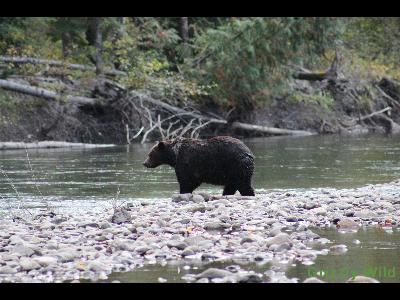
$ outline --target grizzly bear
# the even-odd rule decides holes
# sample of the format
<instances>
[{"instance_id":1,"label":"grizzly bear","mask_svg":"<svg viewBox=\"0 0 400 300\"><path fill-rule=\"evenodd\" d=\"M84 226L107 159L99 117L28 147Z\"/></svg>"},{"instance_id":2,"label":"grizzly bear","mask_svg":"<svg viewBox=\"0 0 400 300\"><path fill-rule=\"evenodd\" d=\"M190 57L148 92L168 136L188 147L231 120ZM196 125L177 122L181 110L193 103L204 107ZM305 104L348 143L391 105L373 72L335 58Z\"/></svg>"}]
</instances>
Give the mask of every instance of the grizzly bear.
<instances>
[{"instance_id":1,"label":"grizzly bear","mask_svg":"<svg viewBox=\"0 0 400 300\"><path fill-rule=\"evenodd\" d=\"M254 156L248 147L238 139L227 136L218 136L206 140L182 138L158 142L150 151L146 160L143 165L148 168L154 168L166 164L174 168L180 187L180 194L191 193L203 183L224 186L223 195L233 195L238 190L242 196L255 196L254 190L251 185L251 179L254 169Z\"/></svg>"}]
</instances>

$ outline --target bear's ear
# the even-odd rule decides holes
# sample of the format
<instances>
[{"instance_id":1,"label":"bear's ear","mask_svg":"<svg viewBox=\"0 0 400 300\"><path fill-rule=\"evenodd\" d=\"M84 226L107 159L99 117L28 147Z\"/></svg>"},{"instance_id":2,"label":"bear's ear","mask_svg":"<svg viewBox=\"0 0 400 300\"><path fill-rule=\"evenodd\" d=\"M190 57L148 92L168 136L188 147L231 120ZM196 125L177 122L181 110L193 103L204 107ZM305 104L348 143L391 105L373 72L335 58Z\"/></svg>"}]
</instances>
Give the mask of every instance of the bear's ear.
<instances>
[{"instance_id":1,"label":"bear's ear","mask_svg":"<svg viewBox=\"0 0 400 300\"><path fill-rule=\"evenodd\" d=\"M159 141L161 142L158 142L158 148L161 149L165 148L165 143L163 141Z\"/></svg>"}]
</instances>

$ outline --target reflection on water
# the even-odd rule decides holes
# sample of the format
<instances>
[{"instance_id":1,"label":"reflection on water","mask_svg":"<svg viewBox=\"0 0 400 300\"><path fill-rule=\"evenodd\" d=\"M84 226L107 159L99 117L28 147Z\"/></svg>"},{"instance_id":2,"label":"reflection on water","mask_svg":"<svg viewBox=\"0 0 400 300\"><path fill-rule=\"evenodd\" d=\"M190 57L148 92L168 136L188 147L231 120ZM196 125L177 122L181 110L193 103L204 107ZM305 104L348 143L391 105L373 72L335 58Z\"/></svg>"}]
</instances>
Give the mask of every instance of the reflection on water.
<instances>
[{"instance_id":1,"label":"reflection on water","mask_svg":"<svg viewBox=\"0 0 400 300\"><path fill-rule=\"evenodd\" d=\"M314 265L305 265L298 263L294 267L290 265L283 266L282 271L285 270L286 276L291 279L296 278L300 283L309 277L316 277L328 283L342 283L355 276L359 275L372 277L381 282L400 282L400 231L393 231L393 233L388 233L381 229L361 229L356 233L339 233L336 229L312 229L321 236L329 239L333 242L324 246L328 247L334 244L345 244L349 251L342 255L319 255ZM235 263L210 263L202 265L193 265L187 262L179 264L167 264L166 266L154 265L148 265L139 269L129 272L112 274L107 281L117 280L121 282L157 282L160 277L168 282L186 282L181 278L186 274L197 274L211 267L222 268L229 266L235 265ZM243 270L253 270L258 273L263 274L271 268L271 264L257 265L253 263L240 266ZM360 244L355 244L353 240L359 240ZM264 275L263 280L268 281Z\"/></svg>"},{"instance_id":2,"label":"reflection on water","mask_svg":"<svg viewBox=\"0 0 400 300\"><path fill-rule=\"evenodd\" d=\"M174 171L165 165L155 169L147 169L141 166L152 144L140 145L136 144L129 147L121 146L119 147L81 150L77 149L52 149L28 150L34 177L30 170L25 151L0 151L0 166L20 193L28 196L38 195L35 184L45 197L59 197L67 199L89 198L93 197L106 198L114 197L119 186L120 197L133 198L145 198L168 197L179 190ZM326 136L259 138L244 140L256 156L256 168L253 181L255 189L334 187L341 188L354 187L369 184L387 182L400 177L400 149L399 138L388 138L380 136L362 137L342 137ZM6 197L15 197L15 192L2 173L0 179L0 193ZM200 190L222 192L222 188L209 185L201 185Z\"/></svg>"},{"instance_id":3,"label":"reflection on water","mask_svg":"<svg viewBox=\"0 0 400 300\"><path fill-rule=\"evenodd\" d=\"M348 248L348 252L343 255L335 255L329 254L325 256L318 256L314 265L309 266L299 265L287 271L287 277L296 277L304 280L305 278L315 276L327 282L344 282L351 277L361 275L375 278L381 282L400 282L400 231L386 232L385 230L376 228L370 228L368 229L361 229L356 233L339 233L336 229L312 230L315 232L329 239L336 244L345 244ZM359 244L354 243L354 240L360 240Z\"/></svg>"},{"instance_id":4,"label":"reflection on water","mask_svg":"<svg viewBox=\"0 0 400 300\"><path fill-rule=\"evenodd\" d=\"M32 173L24 150L19 151L0 151L0 203L9 203L18 199L16 189L26 205L30 200L36 204L42 200L55 200L66 206L72 205L81 206L101 206L102 200L108 200L116 196L118 188L120 192L119 199L149 198L147 199L166 198L179 191L174 172L170 167L164 166L154 169L146 169L142 165L152 144L140 145L135 144L128 147L103 148L82 150L76 149L48 149L28 150L33 173ZM256 168L252 183L256 189L308 188L328 187L343 188L357 187L368 184L388 182L400 178L400 147L399 138L388 138L380 136L358 137L327 136L259 138L244 140L256 157ZM400 249L400 233L395 231L391 234L376 230L361 231L356 234L340 234L333 230L325 230L317 233L338 243L348 244L349 252L344 256L319 256L314 266L317 271L338 268L342 266L357 269L365 267L396 267L396 278L377 278L381 281L399 281L400 277ZM181 281L182 274L177 274L178 266L150 266L134 272L112 275L120 281L157 281L158 276L173 281ZM299 265L288 270L288 278L296 277L301 281L310 275L310 266ZM218 193L222 192L222 187L203 185L200 190ZM324 278L328 282L343 281L348 278ZM351 243L355 238L362 242L358 245ZM195 273L202 271L198 269L189 271Z\"/></svg>"}]
</instances>

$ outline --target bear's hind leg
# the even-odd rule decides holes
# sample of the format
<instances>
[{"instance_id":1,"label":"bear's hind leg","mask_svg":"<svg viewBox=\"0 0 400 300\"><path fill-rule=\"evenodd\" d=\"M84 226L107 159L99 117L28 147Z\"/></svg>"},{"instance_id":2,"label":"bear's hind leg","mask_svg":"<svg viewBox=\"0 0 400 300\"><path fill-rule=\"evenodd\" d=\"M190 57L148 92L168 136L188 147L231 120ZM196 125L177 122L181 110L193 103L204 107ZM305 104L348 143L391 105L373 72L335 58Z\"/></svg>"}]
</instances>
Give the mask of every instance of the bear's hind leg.
<instances>
[{"instance_id":1,"label":"bear's hind leg","mask_svg":"<svg viewBox=\"0 0 400 300\"><path fill-rule=\"evenodd\" d=\"M236 193L237 189L235 186L231 185L226 185L224 188L223 192L223 196L228 195L234 195Z\"/></svg>"}]
</instances>

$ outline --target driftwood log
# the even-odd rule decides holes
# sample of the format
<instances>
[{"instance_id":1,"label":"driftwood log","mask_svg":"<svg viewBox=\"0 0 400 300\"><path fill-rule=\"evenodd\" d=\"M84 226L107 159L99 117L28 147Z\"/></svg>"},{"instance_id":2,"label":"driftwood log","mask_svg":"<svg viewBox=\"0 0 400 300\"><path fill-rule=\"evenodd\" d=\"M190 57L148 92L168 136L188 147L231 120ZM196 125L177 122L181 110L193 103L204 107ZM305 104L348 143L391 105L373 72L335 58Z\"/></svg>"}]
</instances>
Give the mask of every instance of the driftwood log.
<instances>
[{"instance_id":1,"label":"driftwood log","mask_svg":"<svg viewBox=\"0 0 400 300\"><path fill-rule=\"evenodd\" d=\"M31 64L36 65L41 64L56 67L61 67L75 70L86 71L91 71L95 72L96 68L95 67L79 64L75 64L64 62L65 61L53 60L41 59L29 57L20 57L0 56L0 62L17 64ZM126 75L126 73L122 71L114 70L106 70L103 72L107 75Z\"/></svg>"},{"instance_id":2,"label":"driftwood log","mask_svg":"<svg viewBox=\"0 0 400 300\"><path fill-rule=\"evenodd\" d=\"M76 143L72 143L60 141L43 141L39 142L32 143L18 142L0 142L0 150L23 149L29 149L50 148L94 148L113 147L116 145L112 144L98 144Z\"/></svg>"},{"instance_id":3,"label":"driftwood log","mask_svg":"<svg viewBox=\"0 0 400 300\"><path fill-rule=\"evenodd\" d=\"M0 79L0 88L11 91L38 97L54 100L58 100L62 101L63 100L69 102L73 102L77 104L84 105L91 104L91 105L95 104L98 100L93 98L84 97L80 96L64 95L57 94L56 92L41 88L23 84L7 80Z\"/></svg>"},{"instance_id":4,"label":"driftwood log","mask_svg":"<svg viewBox=\"0 0 400 300\"><path fill-rule=\"evenodd\" d=\"M182 137L185 133L191 137L197 137L199 130L211 124L215 124L229 127L234 130L242 130L261 134L276 135L311 135L316 133L299 130L293 130L236 122L231 123L222 118L208 116L196 111L192 111L174 106L170 104L156 99L139 91L130 91L121 85L110 80L102 80L103 87L102 99L60 94L50 90L20 83L13 81L0 79L0 88L11 91L52 100L61 101L85 106L98 105L103 106L112 105L119 106L118 102L122 97L124 104L128 103L136 109L139 115L147 117L149 127L141 129L131 139L129 125L125 124L126 134L126 140L128 145L132 139L136 138L143 132L142 142L146 142L148 134L157 129L163 138L174 137ZM160 114L154 114L154 108L151 112L144 104L159 108L164 112L168 112L168 116L162 120ZM111 91L118 91L111 96L107 97L107 93ZM122 114L126 114L124 108L120 108ZM174 129L172 127L177 124L178 128ZM182 122L184 117L188 121ZM137 109L140 104L141 110ZM180 122L184 125L179 126Z\"/></svg>"},{"instance_id":5,"label":"driftwood log","mask_svg":"<svg viewBox=\"0 0 400 300\"><path fill-rule=\"evenodd\" d=\"M330 66L326 71L322 72L314 72L316 73L310 72L300 72L296 74L293 75L295 79L313 81L319 81L332 79L336 79L338 75L338 71L337 71L339 59L339 55L337 51L336 50L335 55L335 56Z\"/></svg>"}]
</instances>

